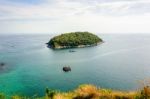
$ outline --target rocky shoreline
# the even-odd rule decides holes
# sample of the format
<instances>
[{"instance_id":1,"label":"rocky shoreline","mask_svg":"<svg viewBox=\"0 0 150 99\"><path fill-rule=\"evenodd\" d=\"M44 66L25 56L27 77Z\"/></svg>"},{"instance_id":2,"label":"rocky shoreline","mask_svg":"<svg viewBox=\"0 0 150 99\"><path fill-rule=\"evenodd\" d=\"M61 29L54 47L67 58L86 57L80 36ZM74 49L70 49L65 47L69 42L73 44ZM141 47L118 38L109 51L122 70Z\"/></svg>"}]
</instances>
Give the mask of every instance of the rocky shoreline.
<instances>
[{"instance_id":1,"label":"rocky shoreline","mask_svg":"<svg viewBox=\"0 0 150 99\"><path fill-rule=\"evenodd\" d=\"M90 47L97 46L105 42L100 42L95 44L89 45L84 45L72 46L57 46L53 47L48 45L49 48L56 49L63 49L76 48L81 48ZM46 42L46 44L47 44L47 43Z\"/></svg>"}]
</instances>

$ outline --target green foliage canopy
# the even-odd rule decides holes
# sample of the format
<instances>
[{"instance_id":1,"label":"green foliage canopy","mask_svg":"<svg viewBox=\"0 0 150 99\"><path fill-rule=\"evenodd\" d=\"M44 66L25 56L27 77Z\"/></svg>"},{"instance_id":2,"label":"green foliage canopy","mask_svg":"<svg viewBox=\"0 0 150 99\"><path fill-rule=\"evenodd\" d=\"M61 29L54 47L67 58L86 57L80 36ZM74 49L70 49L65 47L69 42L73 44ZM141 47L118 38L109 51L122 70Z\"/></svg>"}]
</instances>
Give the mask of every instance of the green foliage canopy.
<instances>
[{"instance_id":1,"label":"green foliage canopy","mask_svg":"<svg viewBox=\"0 0 150 99\"><path fill-rule=\"evenodd\" d=\"M103 41L102 40L102 39L95 35L89 32L73 32L69 33L66 33L53 37L48 43L49 46L53 48L56 48L60 46L63 47L63 46L68 47L76 47L82 45L90 45L88 46L93 45L95 45Z\"/></svg>"}]
</instances>

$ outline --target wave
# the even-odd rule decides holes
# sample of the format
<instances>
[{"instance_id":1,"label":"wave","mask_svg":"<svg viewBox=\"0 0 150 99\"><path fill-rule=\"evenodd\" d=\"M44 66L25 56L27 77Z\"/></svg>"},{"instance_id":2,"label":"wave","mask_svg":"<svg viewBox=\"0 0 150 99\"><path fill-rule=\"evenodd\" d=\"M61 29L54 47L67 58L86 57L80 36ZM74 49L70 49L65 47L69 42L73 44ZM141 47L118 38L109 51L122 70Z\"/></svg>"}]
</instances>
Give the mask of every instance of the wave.
<instances>
[{"instance_id":1,"label":"wave","mask_svg":"<svg viewBox=\"0 0 150 99\"><path fill-rule=\"evenodd\" d=\"M136 50L146 48L148 48L148 46L142 46L144 47L130 48L131 49L126 48L113 51L100 54L100 53L95 56L90 58L82 59L78 60L77 58L77 60L73 60L70 62L85 62L94 60L102 58L108 56L122 53Z\"/></svg>"},{"instance_id":2,"label":"wave","mask_svg":"<svg viewBox=\"0 0 150 99\"><path fill-rule=\"evenodd\" d=\"M146 48L148 46L142 46L144 47L131 48L129 49L125 48L127 49L122 49L118 50L105 53L101 54L91 58L92 59L87 59L89 60L93 60L101 57L101 58L105 56L113 55L114 54L118 54L122 53L136 50Z\"/></svg>"}]
</instances>

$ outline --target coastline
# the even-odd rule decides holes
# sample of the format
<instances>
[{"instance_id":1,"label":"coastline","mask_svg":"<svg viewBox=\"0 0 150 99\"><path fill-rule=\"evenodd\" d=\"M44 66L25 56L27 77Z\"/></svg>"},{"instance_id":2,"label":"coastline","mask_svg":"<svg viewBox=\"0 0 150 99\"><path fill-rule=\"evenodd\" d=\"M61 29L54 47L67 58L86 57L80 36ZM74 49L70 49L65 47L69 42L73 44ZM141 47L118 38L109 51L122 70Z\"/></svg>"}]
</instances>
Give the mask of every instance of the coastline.
<instances>
[{"instance_id":1,"label":"coastline","mask_svg":"<svg viewBox=\"0 0 150 99\"><path fill-rule=\"evenodd\" d=\"M50 46L47 42L46 44L49 46L47 46L48 48L57 49L55 50L63 49L76 48L81 48L90 47L97 46L105 42L103 41L101 42L99 42L95 44L88 45L84 45L72 46L60 46L54 47Z\"/></svg>"},{"instance_id":2,"label":"coastline","mask_svg":"<svg viewBox=\"0 0 150 99\"><path fill-rule=\"evenodd\" d=\"M88 84L84 84L77 87L77 88L71 91L65 92L61 92L57 90L53 90L48 88L45 89L45 94L47 95L40 97L37 95L33 95L32 97L24 96L16 95L18 94L9 97L9 98L4 93L0 93L0 99L148 99L150 98L150 92L149 94L150 88L147 86L140 90L132 91L120 91L108 89L100 88L95 86L95 85Z\"/></svg>"}]
</instances>

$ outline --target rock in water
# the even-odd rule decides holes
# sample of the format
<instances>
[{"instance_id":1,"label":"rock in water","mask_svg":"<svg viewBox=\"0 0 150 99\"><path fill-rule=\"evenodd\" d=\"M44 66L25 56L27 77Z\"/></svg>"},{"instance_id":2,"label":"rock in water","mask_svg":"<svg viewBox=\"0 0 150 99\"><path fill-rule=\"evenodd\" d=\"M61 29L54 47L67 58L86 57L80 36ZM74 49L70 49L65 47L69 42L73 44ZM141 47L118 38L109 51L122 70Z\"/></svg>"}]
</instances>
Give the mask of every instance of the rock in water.
<instances>
[{"instance_id":1,"label":"rock in water","mask_svg":"<svg viewBox=\"0 0 150 99\"><path fill-rule=\"evenodd\" d=\"M70 70L72 69L68 66L69 67L65 66L67 67L63 67L63 71L66 72L72 71Z\"/></svg>"},{"instance_id":2,"label":"rock in water","mask_svg":"<svg viewBox=\"0 0 150 99\"><path fill-rule=\"evenodd\" d=\"M0 66L4 66L6 64L2 62L1 61Z\"/></svg>"}]
</instances>

